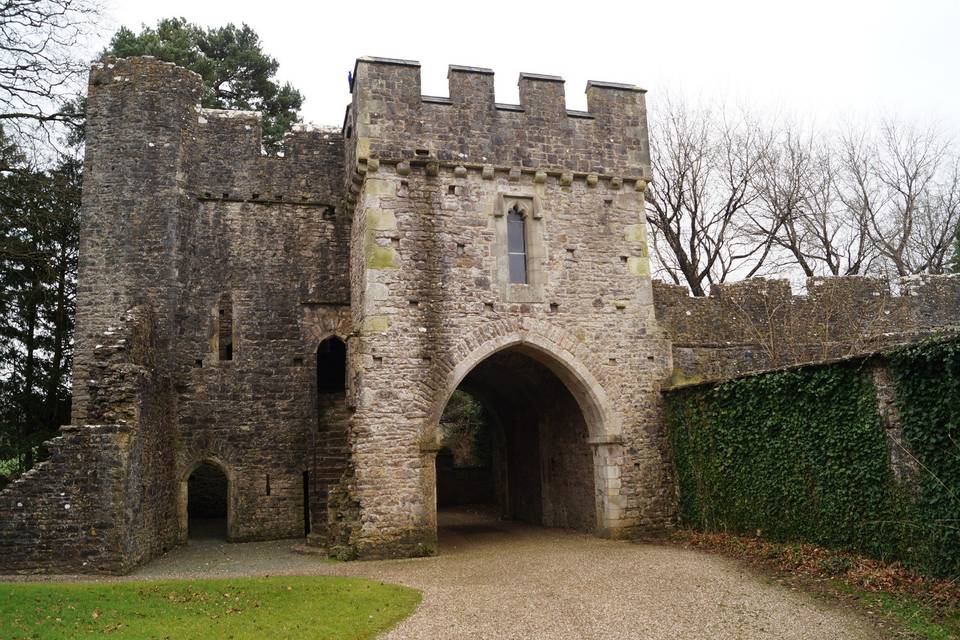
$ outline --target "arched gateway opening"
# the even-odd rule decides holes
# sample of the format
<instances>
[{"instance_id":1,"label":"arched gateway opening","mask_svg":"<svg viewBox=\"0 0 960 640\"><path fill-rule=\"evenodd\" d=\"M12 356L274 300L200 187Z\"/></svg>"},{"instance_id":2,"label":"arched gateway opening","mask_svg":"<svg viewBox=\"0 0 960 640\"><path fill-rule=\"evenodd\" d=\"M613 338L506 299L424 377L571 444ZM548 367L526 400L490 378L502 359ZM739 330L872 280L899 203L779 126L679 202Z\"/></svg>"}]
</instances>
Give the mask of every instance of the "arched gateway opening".
<instances>
[{"instance_id":1,"label":"arched gateway opening","mask_svg":"<svg viewBox=\"0 0 960 640\"><path fill-rule=\"evenodd\" d=\"M436 483L440 545L446 531L453 531L468 515L495 517L499 519L592 532L598 530L600 507L595 478L597 473L588 419L600 420L599 410L576 374L551 355L524 343L494 351L476 364L460 379L438 422L438 450L436 462Z\"/></svg>"}]
</instances>

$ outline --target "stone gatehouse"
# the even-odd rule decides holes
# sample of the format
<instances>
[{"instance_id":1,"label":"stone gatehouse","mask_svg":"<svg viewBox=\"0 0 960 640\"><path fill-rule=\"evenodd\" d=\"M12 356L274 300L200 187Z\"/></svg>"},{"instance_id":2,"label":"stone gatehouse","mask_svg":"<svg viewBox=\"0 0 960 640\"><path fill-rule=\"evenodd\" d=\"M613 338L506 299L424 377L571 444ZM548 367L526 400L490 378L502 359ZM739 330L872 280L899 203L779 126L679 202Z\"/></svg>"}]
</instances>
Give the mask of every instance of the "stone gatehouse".
<instances>
[{"instance_id":1,"label":"stone gatehouse","mask_svg":"<svg viewBox=\"0 0 960 640\"><path fill-rule=\"evenodd\" d=\"M822 355L823 332L798 333L787 357L757 342L751 323L789 322L768 310L775 282L724 287L704 301L651 282L643 195L650 176L644 91L631 85L589 82L587 112L567 110L561 77L520 74L520 105L496 103L490 69L450 66L449 97L422 96L417 62L359 58L342 128L301 128L286 139L281 157L262 154L258 114L197 108L201 79L190 71L146 57L97 62L90 74L72 424L47 445L52 456L0 493L0 567L8 571L123 572L188 539L193 510L223 515L229 541L304 537L346 557L412 556L436 551L438 420L455 389L465 390L482 402L495 422L499 511L506 517L620 537L673 525L676 495L661 412L661 385ZM910 296L872 295L875 284L857 279L830 287L864 299L844 311L879 322L837 322L814 292L801 298L776 288L777 300L805 316L804 326L829 325L831 350L911 337L956 321L960 290L956 278L914 281Z\"/></svg>"}]
</instances>

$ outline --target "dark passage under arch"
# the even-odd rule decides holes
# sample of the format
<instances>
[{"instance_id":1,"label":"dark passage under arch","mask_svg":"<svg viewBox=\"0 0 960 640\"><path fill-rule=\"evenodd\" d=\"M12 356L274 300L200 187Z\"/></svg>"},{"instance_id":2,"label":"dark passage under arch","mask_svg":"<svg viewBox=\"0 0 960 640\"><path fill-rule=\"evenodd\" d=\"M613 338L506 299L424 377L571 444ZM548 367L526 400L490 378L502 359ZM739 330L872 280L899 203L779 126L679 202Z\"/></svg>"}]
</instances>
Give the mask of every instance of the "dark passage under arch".
<instances>
[{"instance_id":1,"label":"dark passage under arch","mask_svg":"<svg viewBox=\"0 0 960 640\"><path fill-rule=\"evenodd\" d=\"M228 481L224 472L214 464L202 463L192 472L187 481L187 499L188 535L190 539L227 539Z\"/></svg>"},{"instance_id":2,"label":"dark passage under arch","mask_svg":"<svg viewBox=\"0 0 960 640\"><path fill-rule=\"evenodd\" d=\"M588 427L580 405L564 383L537 355L519 346L494 353L467 374L448 403L440 422L440 450L437 456L436 493L442 544L445 508L478 508L503 519L593 532L597 526L597 515L593 453L588 440Z\"/></svg>"}]
</instances>

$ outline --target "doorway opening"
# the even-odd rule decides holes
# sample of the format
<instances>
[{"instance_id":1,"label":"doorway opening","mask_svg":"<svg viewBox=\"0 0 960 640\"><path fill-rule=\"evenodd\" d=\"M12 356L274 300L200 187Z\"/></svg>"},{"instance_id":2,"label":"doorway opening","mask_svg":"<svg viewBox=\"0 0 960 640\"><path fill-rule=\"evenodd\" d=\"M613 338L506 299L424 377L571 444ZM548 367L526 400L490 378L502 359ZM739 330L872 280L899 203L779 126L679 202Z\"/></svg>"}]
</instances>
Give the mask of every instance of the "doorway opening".
<instances>
[{"instance_id":1,"label":"doorway opening","mask_svg":"<svg viewBox=\"0 0 960 640\"><path fill-rule=\"evenodd\" d=\"M304 514L306 535L324 536L327 528L329 494L332 488L337 485L346 468L350 453L349 436L349 425L351 413L346 404L347 354L346 344L340 337L333 335L319 343L316 354L316 407L317 423L313 461L308 472L304 472Z\"/></svg>"},{"instance_id":2,"label":"doorway opening","mask_svg":"<svg viewBox=\"0 0 960 640\"><path fill-rule=\"evenodd\" d=\"M228 481L225 472L215 464L203 462L191 473L187 480L187 531L189 540L214 539L226 541L228 534L227 522L228 510Z\"/></svg>"}]
</instances>

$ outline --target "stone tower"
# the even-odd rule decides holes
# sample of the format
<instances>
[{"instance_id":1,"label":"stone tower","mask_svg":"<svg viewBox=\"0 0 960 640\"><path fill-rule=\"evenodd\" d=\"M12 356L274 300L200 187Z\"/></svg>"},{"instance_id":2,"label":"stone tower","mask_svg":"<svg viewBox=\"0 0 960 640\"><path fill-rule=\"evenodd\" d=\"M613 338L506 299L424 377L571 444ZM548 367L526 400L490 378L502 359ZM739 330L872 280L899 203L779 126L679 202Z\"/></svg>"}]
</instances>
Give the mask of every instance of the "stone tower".
<instances>
[{"instance_id":1,"label":"stone tower","mask_svg":"<svg viewBox=\"0 0 960 640\"><path fill-rule=\"evenodd\" d=\"M593 82L587 86L588 112L566 110L561 77L521 74L520 105L495 104L492 70L450 66L448 98L421 97L419 64L407 61L363 58L357 62L345 137L352 214L350 371L355 410L352 420L354 487L360 521L351 538L361 555L402 555L426 552L434 545L436 424L447 400L458 385L468 389L496 414L504 432L505 465L512 474L513 517L622 537L640 526L663 526L673 511L658 408L658 383L670 352L654 322L642 197L649 171L644 92L632 86ZM525 274L514 274L510 225L522 228Z\"/></svg>"}]
</instances>

